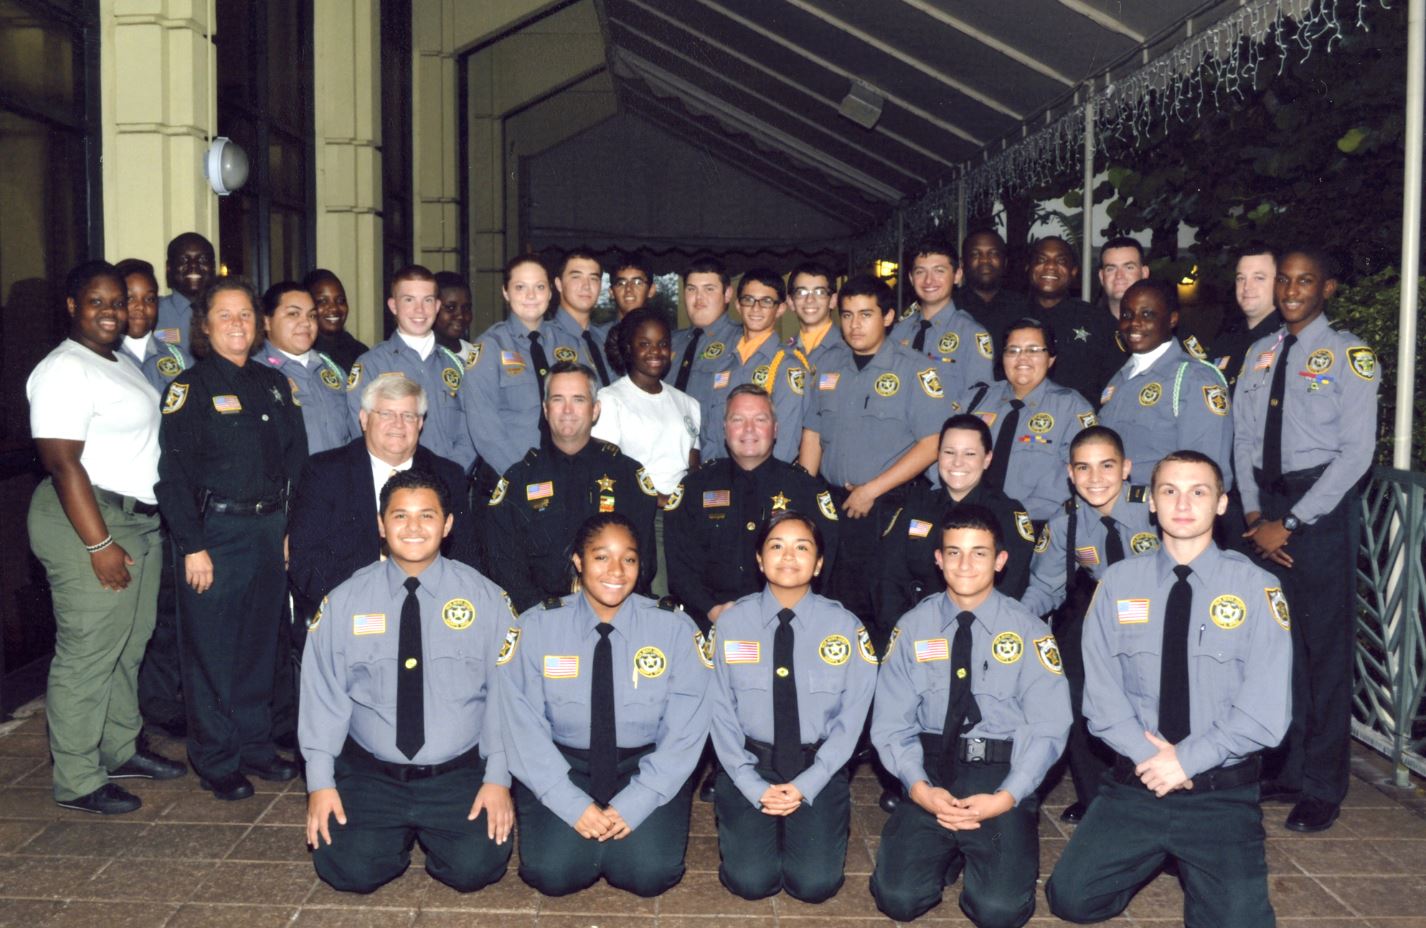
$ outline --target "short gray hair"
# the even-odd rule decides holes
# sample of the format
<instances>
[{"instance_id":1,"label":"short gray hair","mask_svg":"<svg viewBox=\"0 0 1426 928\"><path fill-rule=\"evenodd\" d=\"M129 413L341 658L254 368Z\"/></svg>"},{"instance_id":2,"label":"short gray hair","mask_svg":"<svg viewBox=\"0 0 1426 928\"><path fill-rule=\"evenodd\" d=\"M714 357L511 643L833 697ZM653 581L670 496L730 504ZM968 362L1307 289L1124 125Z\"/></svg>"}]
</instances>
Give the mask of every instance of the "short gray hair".
<instances>
[{"instance_id":1,"label":"short gray hair","mask_svg":"<svg viewBox=\"0 0 1426 928\"><path fill-rule=\"evenodd\" d=\"M361 396L361 409L369 413L374 412L377 400L397 401L416 396L418 413L424 417L428 410L428 400L426 392L421 385L399 373L391 372L376 377L363 388Z\"/></svg>"},{"instance_id":2,"label":"short gray hair","mask_svg":"<svg viewBox=\"0 0 1426 928\"><path fill-rule=\"evenodd\" d=\"M551 384L555 376L561 374L582 374L588 381L591 400L597 399L597 395L600 383L594 370L590 367L581 363L570 361L559 361L550 367L544 381L543 402L549 402Z\"/></svg>"}]
</instances>

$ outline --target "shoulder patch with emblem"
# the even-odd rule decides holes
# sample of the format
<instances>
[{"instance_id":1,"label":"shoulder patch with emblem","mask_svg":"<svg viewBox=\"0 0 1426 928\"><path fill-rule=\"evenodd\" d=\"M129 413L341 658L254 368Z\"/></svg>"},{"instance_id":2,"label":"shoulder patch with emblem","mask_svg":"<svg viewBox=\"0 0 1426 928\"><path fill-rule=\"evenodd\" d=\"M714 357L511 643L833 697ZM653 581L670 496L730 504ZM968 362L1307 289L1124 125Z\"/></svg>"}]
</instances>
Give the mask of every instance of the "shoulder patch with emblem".
<instances>
[{"instance_id":1,"label":"shoulder patch with emblem","mask_svg":"<svg viewBox=\"0 0 1426 928\"><path fill-rule=\"evenodd\" d=\"M307 631L310 633L316 631L329 605L329 597L323 597L322 601L313 617L310 618L307 623Z\"/></svg>"},{"instance_id":2,"label":"shoulder patch with emblem","mask_svg":"<svg viewBox=\"0 0 1426 928\"><path fill-rule=\"evenodd\" d=\"M822 661L831 666L841 666L847 662L851 654L851 644L845 635L833 634L823 638L818 647L818 654Z\"/></svg>"},{"instance_id":3,"label":"shoulder patch with emblem","mask_svg":"<svg viewBox=\"0 0 1426 928\"><path fill-rule=\"evenodd\" d=\"M905 320L910 318L919 311L919 304L914 302L902 310L899 319L901 320Z\"/></svg>"},{"instance_id":4,"label":"shoulder patch with emblem","mask_svg":"<svg viewBox=\"0 0 1426 928\"><path fill-rule=\"evenodd\" d=\"M1162 387L1159 383L1155 382L1147 385L1140 391L1138 401L1141 406L1150 407L1156 404L1162 398Z\"/></svg>"},{"instance_id":5,"label":"shoulder patch with emblem","mask_svg":"<svg viewBox=\"0 0 1426 928\"><path fill-rule=\"evenodd\" d=\"M894 373L888 372L879 376L874 383L874 389L877 394L883 397L892 397L899 391L900 383L900 378Z\"/></svg>"},{"instance_id":6,"label":"shoulder patch with emblem","mask_svg":"<svg viewBox=\"0 0 1426 928\"><path fill-rule=\"evenodd\" d=\"M647 495L657 497L658 493L657 489L650 476L645 469L641 467L636 473L637 480L641 490Z\"/></svg>"},{"instance_id":7,"label":"shoulder patch with emblem","mask_svg":"<svg viewBox=\"0 0 1426 928\"><path fill-rule=\"evenodd\" d=\"M1348 348L1346 352L1350 366L1354 374L1362 379L1370 381L1375 379L1377 370L1377 361L1375 353L1369 346L1357 346Z\"/></svg>"},{"instance_id":8,"label":"shoulder patch with emblem","mask_svg":"<svg viewBox=\"0 0 1426 928\"><path fill-rule=\"evenodd\" d=\"M1210 412L1218 416L1227 416L1230 408L1230 402L1227 390L1224 386L1217 384L1203 386L1203 391L1205 404Z\"/></svg>"},{"instance_id":9,"label":"shoulder patch with emblem","mask_svg":"<svg viewBox=\"0 0 1426 928\"><path fill-rule=\"evenodd\" d=\"M654 646L645 646L637 650L633 660L635 668L640 675L649 679L655 679L663 675L667 668L667 660L662 650Z\"/></svg>"},{"instance_id":10,"label":"shoulder patch with emblem","mask_svg":"<svg viewBox=\"0 0 1426 928\"><path fill-rule=\"evenodd\" d=\"M707 633L695 633L694 638L697 653L701 663L708 669L714 668L716 628L710 628Z\"/></svg>"},{"instance_id":11,"label":"shoulder patch with emblem","mask_svg":"<svg viewBox=\"0 0 1426 928\"><path fill-rule=\"evenodd\" d=\"M1126 499L1131 502L1138 503L1142 503L1147 502L1149 495L1149 488L1144 485L1130 485L1126 490Z\"/></svg>"},{"instance_id":12,"label":"shoulder patch with emblem","mask_svg":"<svg viewBox=\"0 0 1426 928\"><path fill-rule=\"evenodd\" d=\"M823 491L818 493L816 499L819 511L826 518L831 521L838 521L838 517L835 506L829 491Z\"/></svg>"},{"instance_id":13,"label":"shoulder patch with emblem","mask_svg":"<svg viewBox=\"0 0 1426 928\"><path fill-rule=\"evenodd\" d=\"M1023 640L1020 635L1012 631L1006 631L998 634L992 639L991 648L992 654L997 661L1003 664L1013 664L1019 660L1023 652Z\"/></svg>"},{"instance_id":14,"label":"shoulder patch with emblem","mask_svg":"<svg viewBox=\"0 0 1426 928\"><path fill-rule=\"evenodd\" d=\"M347 378L347 389L349 392L355 389L361 381L362 373L362 366L361 362L355 362L350 371Z\"/></svg>"},{"instance_id":15,"label":"shoulder patch with emblem","mask_svg":"<svg viewBox=\"0 0 1426 928\"><path fill-rule=\"evenodd\" d=\"M1093 411L1077 414L1077 418L1082 428L1088 429L1095 426L1099 423L1097 417Z\"/></svg>"},{"instance_id":16,"label":"shoulder patch with emblem","mask_svg":"<svg viewBox=\"0 0 1426 928\"><path fill-rule=\"evenodd\" d=\"M1048 521L1042 529L1033 549L1036 554L1041 554L1048 550L1050 543L1050 527Z\"/></svg>"},{"instance_id":17,"label":"shoulder patch with emblem","mask_svg":"<svg viewBox=\"0 0 1426 928\"><path fill-rule=\"evenodd\" d=\"M1056 674L1063 674L1063 666L1061 656L1054 635L1048 635L1034 640L1034 644L1040 663L1049 671Z\"/></svg>"},{"instance_id":18,"label":"shoulder patch with emblem","mask_svg":"<svg viewBox=\"0 0 1426 928\"><path fill-rule=\"evenodd\" d=\"M559 608L562 606L562 599L559 597L549 597L542 601L541 607L546 610L551 610Z\"/></svg>"},{"instance_id":19,"label":"shoulder patch with emblem","mask_svg":"<svg viewBox=\"0 0 1426 928\"><path fill-rule=\"evenodd\" d=\"M1215 625L1226 630L1234 629L1242 625L1246 617L1247 611L1246 605L1242 599L1232 594L1224 594L1215 598L1210 604L1210 617Z\"/></svg>"},{"instance_id":20,"label":"shoulder patch with emblem","mask_svg":"<svg viewBox=\"0 0 1426 928\"><path fill-rule=\"evenodd\" d=\"M473 344L470 349L465 355L463 360L465 368L468 370L475 367L478 363L483 352L483 342Z\"/></svg>"},{"instance_id":21,"label":"shoulder patch with emblem","mask_svg":"<svg viewBox=\"0 0 1426 928\"><path fill-rule=\"evenodd\" d=\"M1159 537L1153 532L1146 531L1134 534L1130 540L1130 551L1136 555L1156 550L1160 547Z\"/></svg>"},{"instance_id":22,"label":"shoulder patch with emblem","mask_svg":"<svg viewBox=\"0 0 1426 928\"><path fill-rule=\"evenodd\" d=\"M515 608L513 601L508 594L502 590L501 593L503 599L512 618L518 620L518 613Z\"/></svg>"},{"instance_id":23,"label":"shoulder patch with emblem","mask_svg":"<svg viewBox=\"0 0 1426 928\"><path fill-rule=\"evenodd\" d=\"M487 505L491 507L499 505L504 500L509 484L506 478L500 477L488 501Z\"/></svg>"},{"instance_id":24,"label":"shoulder patch with emblem","mask_svg":"<svg viewBox=\"0 0 1426 928\"><path fill-rule=\"evenodd\" d=\"M1184 347L1190 355L1199 360L1203 361L1207 361L1207 354L1196 336L1191 335L1182 342Z\"/></svg>"},{"instance_id":25,"label":"shoulder patch with emblem","mask_svg":"<svg viewBox=\"0 0 1426 928\"><path fill-rule=\"evenodd\" d=\"M937 351L941 354L952 354L958 349L959 343L959 335L954 332L946 332L940 339L937 345Z\"/></svg>"},{"instance_id":26,"label":"shoulder patch with emblem","mask_svg":"<svg viewBox=\"0 0 1426 928\"><path fill-rule=\"evenodd\" d=\"M502 641L496 662L497 666L502 666L509 663L516 653L521 633L521 629L517 626L510 626L507 631Z\"/></svg>"},{"instance_id":27,"label":"shoulder patch with emblem","mask_svg":"<svg viewBox=\"0 0 1426 928\"><path fill-rule=\"evenodd\" d=\"M857 648L859 656L866 662L875 666L879 663L869 632L864 626L858 626L856 633Z\"/></svg>"},{"instance_id":28,"label":"shoulder patch with emblem","mask_svg":"<svg viewBox=\"0 0 1426 928\"><path fill-rule=\"evenodd\" d=\"M183 408L190 389L189 383L171 382L165 393L162 411L165 415L177 412Z\"/></svg>"},{"instance_id":29,"label":"shoulder patch with emblem","mask_svg":"<svg viewBox=\"0 0 1426 928\"><path fill-rule=\"evenodd\" d=\"M1265 594L1271 611L1278 624L1285 630L1290 630L1290 614L1287 600L1281 588L1265 588Z\"/></svg>"},{"instance_id":30,"label":"shoulder patch with emblem","mask_svg":"<svg viewBox=\"0 0 1426 928\"><path fill-rule=\"evenodd\" d=\"M670 512L678 509L685 495L685 488L683 484L679 484L674 491L670 494L664 507L664 512Z\"/></svg>"},{"instance_id":31,"label":"shoulder patch with emblem","mask_svg":"<svg viewBox=\"0 0 1426 928\"><path fill-rule=\"evenodd\" d=\"M472 624L476 616L476 610L473 604L468 599L456 598L445 602L442 611L442 619L445 625L454 630L463 630Z\"/></svg>"},{"instance_id":32,"label":"shoulder patch with emblem","mask_svg":"<svg viewBox=\"0 0 1426 928\"><path fill-rule=\"evenodd\" d=\"M990 360L993 358L993 345L991 337L987 332L978 332L975 337L978 351L983 358Z\"/></svg>"},{"instance_id":33,"label":"shoulder patch with emblem","mask_svg":"<svg viewBox=\"0 0 1426 928\"><path fill-rule=\"evenodd\" d=\"M1015 523L1017 531L1024 541L1030 542L1034 542L1035 540L1032 522L1027 512L1016 510L1014 514Z\"/></svg>"},{"instance_id":34,"label":"shoulder patch with emblem","mask_svg":"<svg viewBox=\"0 0 1426 928\"><path fill-rule=\"evenodd\" d=\"M807 370L801 367L788 367L786 370L786 380L789 387L796 395L801 396L805 395Z\"/></svg>"},{"instance_id":35,"label":"shoulder patch with emblem","mask_svg":"<svg viewBox=\"0 0 1426 928\"><path fill-rule=\"evenodd\" d=\"M928 368L917 373L918 382L925 394L932 399L944 399L944 390L940 379L934 368Z\"/></svg>"}]
</instances>

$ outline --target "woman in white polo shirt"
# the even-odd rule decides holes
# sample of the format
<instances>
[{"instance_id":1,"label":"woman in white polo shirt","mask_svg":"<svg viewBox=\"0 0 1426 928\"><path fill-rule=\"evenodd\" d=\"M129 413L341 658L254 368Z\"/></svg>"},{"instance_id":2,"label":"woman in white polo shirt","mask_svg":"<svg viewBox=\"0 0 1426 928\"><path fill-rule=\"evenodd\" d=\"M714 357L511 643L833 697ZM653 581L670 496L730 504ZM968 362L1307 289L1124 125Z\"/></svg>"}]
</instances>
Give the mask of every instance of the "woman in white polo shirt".
<instances>
[{"instance_id":1,"label":"woman in white polo shirt","mask_svg":"<svg viewBox=\"0 0 1426 928\"><path fill-rule=\"evenodd\" d=\"M670 367L670 324L659 311L646 306L628 313L610 333L605 349L614 367L625 375L599 391L600 416L593 429L592 436L617 444L624 453L641 463L658 491L659 512L655 522L658 563L652 592L659 597L668 593L663 541L663 509L677 506L680 500L671 498L690 469L697 469L700 408L696 400L661 379Z\"/></svg>"},{"instance_id":2,"label":"woman in white polo shirt","mask_svg":"<svg viewBox=\"0 0 1426 928\"><path fill-rule=\"evenodd\" d=\"M124 278L107 262L93 261L78 266L66 279L67 309L72 321L69 337L40 362L27 381L32 433L46 476L34 494L27 519L31 548L48 572L56 623L55 653L48 680L46 707L52 756L54 797L61 806L99 814L118 814L140 808L140 799L110 781L125 778L167 779L183 775L185 767L144 750L138 742L141 724L137 698L137 672L154 625L160 566L159 516L154 493L158 460L159 395L136 366L117 357L116 350L127 330L127 293Z\"/></svg>"}]
</instances>

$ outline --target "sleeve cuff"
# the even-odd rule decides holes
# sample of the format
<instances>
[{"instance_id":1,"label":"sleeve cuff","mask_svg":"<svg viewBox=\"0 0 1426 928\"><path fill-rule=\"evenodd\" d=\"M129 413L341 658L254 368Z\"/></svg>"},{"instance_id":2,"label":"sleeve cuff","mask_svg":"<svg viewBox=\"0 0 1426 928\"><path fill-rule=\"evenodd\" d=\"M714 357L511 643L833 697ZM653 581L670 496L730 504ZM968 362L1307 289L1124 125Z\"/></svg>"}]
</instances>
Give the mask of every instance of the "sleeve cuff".
<instances>
[{"instance_id":1,"label":"sleeve cuff","mask_svg":"<svg viewBox=\"0 0 1426 928\"><path fill-rule=\"evenodd\" d=\"M592 801L591 797L576 787L565 777L564 782L557 785L540 798L541 802L572 828Z\"/></svg>"},{"instance_id":2,"label":"sleeve cuff","mask_svg":"<svg viewBox=\"0 0 1426 928\"><path fill-rule=\"evenodd\" d=\"M512 784L505 753L502 751L485 759L485 770L483 778L484 783L491 784L508 788Z\"/></svg>"},{"instance_id":3,"label":"sleeve cuff","mask_svg":"<svg viewBox=\"0 0 1426 928\"><path fill-rule=\"evenodd\" d=\"M1225 759L1212 743L1205 738L1190 736L1174 748L1177 758L1185 773L1190 779L1204 771L1220 765Z\"/></svg>"},{"instance_id":4,"label":"sleeve cuff","mask_svg":"<svg viewBox=\"0 0 1426 928\"><path fill-rule=\"evenodd\" d=\"M921 763L912 767L904 774L900 776L902 783L908 794L915 783L922 781L930 782L930 779Z\"/></svg>"},{"instance_id":5,"label":"sleeve cuff","mask_svg":"<svg viewBox=\"0 0 1426 928\"><path fill-rule=\"evenodd\" d=\"M631 830L637 829L660 805L658 797L653 791L634 780L632 781L611 800L610 805L618 811Z\"/></svg>"},{"instance_id":6,"label":"sleeve cuff","mask_svg":"<svg viewBox=\"0 0 1426 928\"><path fill-rule=\"evenodd\" d=\"M325 788L335 788L334 763L334 756L324 752L312 750L304 750L303 754L305 761L305 780L308 793Z\"/></svg>"},{"instance_id":7,"label":"sleeve cuff","mask_svg":"<svg viewBox=\"0 0 1426 928\"><path fill-rule=\"evenodd\" d=\"M814 804L816 798L829 782L830 775L822 765L815 763L797 777L793 779L792 783L801 793L805 802L809 805Z\"/></svg>"},{"instance_id":8,"label":"sleeve cuff","mask_svg":"<svg viewBox=\"0 0 1426 928\"><path fill-rule=\"evenodd\" d=\"M1030 781L1029 777L1012 766L1010 773L997 789L1007 791L1012 797L1017 807L1022 799L1033 792L1037 784Z\"/></svg>"}]
</instances>

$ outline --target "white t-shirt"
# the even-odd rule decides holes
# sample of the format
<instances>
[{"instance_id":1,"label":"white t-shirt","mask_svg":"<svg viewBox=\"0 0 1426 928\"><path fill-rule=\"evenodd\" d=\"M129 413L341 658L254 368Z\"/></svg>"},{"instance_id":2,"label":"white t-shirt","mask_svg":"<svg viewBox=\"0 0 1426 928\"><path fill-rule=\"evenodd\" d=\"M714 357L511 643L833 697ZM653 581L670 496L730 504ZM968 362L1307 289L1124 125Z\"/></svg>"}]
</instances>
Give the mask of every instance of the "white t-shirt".
<instances>
[{"instance_id":1,"label":"white t-shirt","mask_svg":"<svg viewBox=\"0 0 1426 928\"><path fill-rule=\"evenodd\" d=\"M147 503L155 503L154 486L158 479L160 403L159 394L145 379L138 366L118 359L111 361L68 338L37 365L27 380L26 391L30 404L31 433L35 439L65 439L85 442L79 459L93 485Z\"/></svg>"},{"instance_id":2,"label":"white t-shirt","mask_svg":"<svg viewBox=\"0 0 1426 928\"><path fill-rule=\"evenodd\" d=\"M623 453L636 460L645 468L658 491L664 494L673 493L687 472L690 451L697 448L701 417L699 405L692 397L666 383L659 394L648 394L626 376L599 390L600 416L593 429L593 436L619 445Z\"/></svg>"}]
</instances>

